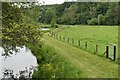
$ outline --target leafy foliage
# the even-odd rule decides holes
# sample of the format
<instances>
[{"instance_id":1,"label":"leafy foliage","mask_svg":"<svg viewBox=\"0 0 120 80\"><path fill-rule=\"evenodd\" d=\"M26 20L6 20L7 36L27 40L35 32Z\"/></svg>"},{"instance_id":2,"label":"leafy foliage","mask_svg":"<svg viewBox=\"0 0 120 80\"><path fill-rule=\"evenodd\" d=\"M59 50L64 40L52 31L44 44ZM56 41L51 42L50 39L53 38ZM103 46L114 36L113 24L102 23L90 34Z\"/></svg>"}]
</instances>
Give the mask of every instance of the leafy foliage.
<instances>
[{"instance_id":1,"label":"leafy foliage","mask_svg":"<svg viewBox=\"0 0 120 80\"><path fill-rule=\"evenodd\" d=\"M6 56L10 55L9 53L13 54L12 53L12 50L17 51L17 47L28 46L28 44L32 44L33 45L38 44L36 45L40 46L42 45L42 41L41 39L42 35L39 29L39 26L37 26L34 24L33 23L31 19L31 18L23 16L25 14L21 12L21 9L16 6L15 7L13 3L3 3L2 6L3 4L2 11L3 12L2 15L3 19L2 20L3 24L2 29L2 43L1 47L5 48L4 49L4 51L3 55ZM29 22L30 23L26 24L27 20L26 23L24 19L28 20Z\"/></svg>"},{"instance_id":2,"label":"leafy foliage","mask_svg":"<svg viewBox=\"0 0 120 80\"><path fill-rule=\"evenodd\" d=\"M101 14L99 14L98 17L98 23L99 25L104 24L104 16Z\"/></svg>"},{"instance_id":3,"label":"leafy foliage","mask_svg":"<svg viewBox=\"0 0 120 80\"><path fill-rule=\"evenodd\" d=\"M52 9L48 8L46 11L45 18L45 22L48 24L50 24L53 18L54 19L55 18L55 14Z\"/></svg>"},{"instance_id":4,"label":"leafy foliage","mask_svg":"<svg viewBox=\"0 0 120 80\"><path fill-rule=\"evenodd\" d=\"M89 3L77 2L78 3L72 2L65 2L65 3L57 5L47 6L42 6L41 8L45 7L44 11L40 13L42 13L42 14L51 16L50 18L46 17L45 19L42 19L42 22L45 23L49 23L53 20L51 20L52 16L56 16L57 18L57 24L69 24L67 25L71 24L69 25L73 24L71 25L78 24L88 24L88 21L92 20L91 23L92 24L96 25L95 19L98 18L99 15L103 15L101 16L100 17L104 20L99 20L101 21L100 25L118 25L118 11L117 13L118 9L118 3L107 3L109 2L104 3L98 2L100 3L92 3L94 2ZM47 10L50 9L51 9L52 13L55 14L57 15L51 15L50 11ZM48 12L50 13L48 15Z\"/></svg>"},{"instance_id":5,"label":"leafy foliage","mask_svg":"<svg viewBox=\"0 0 120 80\"><path fill-rule=\"evenodd\" d=\"M51 22L51 27L54 28L58 28L58 26L55 19L54 18Z\"/></svg>"},{"instance_id":6,"label":"leafy foliage","mask_svg":"<svg viewBox=\"0 0 120 80\"><path fill-rule=\"evenodd\" d=\"M97 18L93 18L90 20L88 20L88 24L93 25L97 25L98 23Z\"/></svg>"}]
</instances>

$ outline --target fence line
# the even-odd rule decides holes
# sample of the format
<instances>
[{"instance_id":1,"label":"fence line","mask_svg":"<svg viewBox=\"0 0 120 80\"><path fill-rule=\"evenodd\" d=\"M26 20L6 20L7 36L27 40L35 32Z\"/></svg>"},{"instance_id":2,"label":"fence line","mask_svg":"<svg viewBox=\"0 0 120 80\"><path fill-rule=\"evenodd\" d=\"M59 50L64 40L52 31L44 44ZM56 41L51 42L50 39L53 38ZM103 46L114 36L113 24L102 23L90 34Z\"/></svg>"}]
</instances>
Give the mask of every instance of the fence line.
<instances>
[{"instance_id":1,"label":"fence line","mask_svg":"<svg viewBox=\"0 0 120 80\"><path fill-rule=\"evenodd\" d=\"M73 38L73 39L69 37L62 36L57 34L52 33L51 36L55 38L56 39L60 40L61 41L67 42L67 43L77 47L81 49L86 49L84 50L89 51L88 48L90 44L86 41L85 43L84 41L84 47L82 47L82 41L81 40L77 40ZM114 61L116 60L116 46L113 46L113 59L109 57L109 47L107 44L106 49L103 50L106 52L102 54L106 54L106 58L111 59ZM96 44L94 50L95 51L91 53L96 53L97 54L99 50L98 51L99 47L98 44ZM76 44L75 42L76 40Z\"/></svg>"}]
</instances>

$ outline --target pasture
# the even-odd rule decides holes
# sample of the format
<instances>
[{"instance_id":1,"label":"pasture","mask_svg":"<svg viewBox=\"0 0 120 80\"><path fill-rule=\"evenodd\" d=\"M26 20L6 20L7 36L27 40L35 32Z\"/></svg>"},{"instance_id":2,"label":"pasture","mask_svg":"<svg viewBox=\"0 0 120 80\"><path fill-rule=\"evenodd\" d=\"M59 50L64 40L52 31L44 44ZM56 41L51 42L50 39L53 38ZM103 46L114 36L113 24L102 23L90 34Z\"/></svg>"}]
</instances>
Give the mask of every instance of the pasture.
<instances>
[{"instance_id":1,"label":"pasture","mask_svg":"<svg viewBox=\"0 0 120 80\"><path fill-rule=\"evenodd\" d=\"M62 62L62 60L67 62L68 64L69 62L69 66L72 66L72 68L68 67L67 66L68 72L64 72L69 76L66 76L66 78L76 78L74 77L79 78L117 78L118 76L118 64L113 61L110 60L105 58L102 58L94 54L89 53L84 50L74 47L74 46L64 42L62 42L46 35L44 35L45 44L49 45L50 47L51 45L51 49L52 47L54 51L55 49L56 54L60 55L55 58L58 59L54 61L57 61L60 57ZM51 55L49 62L51 61L52 57ZM76 75L76 71L78 71L78 74ZM56 62L59 63L59 62L60 61ZM59 73L61 73L60 70ZM49 53L48 55L50 55ZM66 63L65 65L67 65ZM63 73L62 75L64 75ZM76 76L74 76L75 74Z\"/></svg>"},{"instance_id":2,"label":"pasture","mask_svg":"<svg viewBox=\"0 0 120 80\"><path fill-rule=\"evenodd\" d=\"M74 26L66 25L60 25L60 27L51 29L51 30L54 34L50 37L51 35L47 33L46 32L43 36L43 40L45 41L45 45L43 46L41 50L40 50L33 46L32 49L35 56L37 56L37 60L39 64L39 70L34 73L33 77L42 78L46 77L49 78L60 78L64 77L69 78L117 78L118 76L118 64L115 62L105 58L106 57L100 57L95 54L97 54L101 56L105 56L104 52L105 52L106 45L112 46L113 45L117 45L118 43L117 39L118 35L117 36L118 31L117 26L82 26L78 25ZM91 54L95 52L95 48L96 43L98 46L98 52L94 54ZM87 51L85 48L85 42L87 42ZM80 46L78 46L78 40L80 40ZM51 68L49 70L48 64ZM109 49L112 50L112 47ZM40 63L39 61L43 60ZM69 36L69 40L68 42L68 38ZM74 43L73 41L74 38Z\"/></svg>"},{"instance_id":3,"label":"pasture","mask_svg":"<svg viewBox=\"0 0 120 80\"><path fill-rule=\"evenodd\" d=\"M74 44L74 46L78 47L79 42L77 41L80 41L80 45L79 48L86 50L85 44L86 45L87 45L87 51L92 52L90 53L95 53L101 56L105 56L106 48L106 46L109 46L109 54L110 58L113 58L113 49L115 45L117 48L118 44L118 26L90 26L86 25L88 26L84 25L62 25L62 28L57 29L53 30L58 33L54 33L58 36L59 41L61 36L62 39L61 40L62 42L64 37L65 38L65 42L67 42L69 37L69 41L70 44ZM74 38L74 43L72 43L72 41ZM96 45L97 47L97 53L96 50ZM118 53L117 51L116 49L116 53ZM87 41L87 44L86 43Z\"/></svg>"}]
</instances>

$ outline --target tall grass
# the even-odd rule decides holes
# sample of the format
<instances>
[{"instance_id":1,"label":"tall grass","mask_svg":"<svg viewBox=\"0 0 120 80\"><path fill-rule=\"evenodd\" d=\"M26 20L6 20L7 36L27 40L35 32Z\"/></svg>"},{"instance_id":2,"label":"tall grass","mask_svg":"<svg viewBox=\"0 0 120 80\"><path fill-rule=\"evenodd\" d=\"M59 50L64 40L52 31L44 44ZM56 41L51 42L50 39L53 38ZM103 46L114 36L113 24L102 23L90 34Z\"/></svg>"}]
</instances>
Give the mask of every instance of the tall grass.
<instances>
[{"instance_id":1,"label":"tall grass","mask_svg":"<svg viewBox=\"0 0 120 80\"><path fill-rule=\"evenodd\" d=\"M33 46L30 47L32 52L36 57L37 58L38 66L37 70L34 72L33 77L34 78L46 78L50 79L57 78L77 78L84 77L86 76L82 74L84 73L79 69L74 67L76 66L72 65L71 65L69 61L67 61L62 57L58 54L57 53L54 48L47 45L45 45L41 48Z\"/></svg>"}]
</instances>

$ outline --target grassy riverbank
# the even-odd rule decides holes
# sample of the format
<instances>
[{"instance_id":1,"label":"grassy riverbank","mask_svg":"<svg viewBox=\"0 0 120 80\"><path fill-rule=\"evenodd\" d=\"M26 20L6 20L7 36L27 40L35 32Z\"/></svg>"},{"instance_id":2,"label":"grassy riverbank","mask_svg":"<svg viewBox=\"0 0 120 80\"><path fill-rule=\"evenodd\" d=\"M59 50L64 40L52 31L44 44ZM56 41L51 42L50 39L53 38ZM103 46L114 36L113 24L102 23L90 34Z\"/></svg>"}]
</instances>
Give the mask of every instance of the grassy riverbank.
<instances>
[{"instance_id":1,"label":"grassy riverbank","mask_svg":"<svg viewBox=\"0 0 120 80\"><path fill-rule=\"evenodd\" d=\"M96 55L92 54L91 54L80 49L74 47L66 43L62 42L59 41L49 37L46 35L44 36L45 44L42 49L39 49L35 47L36 46L31 47L32 51L36 57L38 62L38 70L34 72L33 78L77 78L75 77L80 78L117 78L118 76L118 68L117 63L113 62L108 59L102 58Z\"/></svg>"},{"instance_id":2,"label":"grassy riverbank","mask_svg":"<svg viewBox=\"0 0 120 80\"><path fill-rule=\"evenodd\" d=\"M85 77L87 76L84 74L83 73L80 69L81 68L76 67L70 63L70 62L65 59L64 58L64 57L58 54L54 48L45 44L42 48L42 49L37 48L39 47L32 46L31 49L35 56L36 56L38 64L38 70L34 72L33 77L34 78L50 78L48 79L55 78L75 78L78 77L76 78Z\"/></svg>"}]
</instances>

